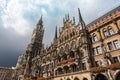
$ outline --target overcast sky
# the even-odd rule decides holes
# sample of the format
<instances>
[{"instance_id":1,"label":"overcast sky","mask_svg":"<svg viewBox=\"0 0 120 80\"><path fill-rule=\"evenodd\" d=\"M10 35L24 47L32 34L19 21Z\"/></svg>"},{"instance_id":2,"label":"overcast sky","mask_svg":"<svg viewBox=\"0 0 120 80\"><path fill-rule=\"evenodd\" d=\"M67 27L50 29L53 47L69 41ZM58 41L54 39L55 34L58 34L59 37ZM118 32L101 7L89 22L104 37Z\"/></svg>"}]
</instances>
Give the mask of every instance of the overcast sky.
<instances>
[{"instance_id":1,"label":"overcast sky","mask_svg":"<svg viewBox=\"0 0 120 80\"><path fill-rule=\"evenodd\" d=\"M16 65L17 59L20 54L24 54L28 43L30 43L31 38L31 34L37 23L40 18L41 15L43 15L43 23L45 30L44 38L43 43L44 41L45 45L49 45L53 39L55 27L57 25L58 27L62 27L63 23L63 17L64 17L66 13L67 15L69 12L71 20L74 15L77 23L78 17L78 11L77 13L78 8L80 8L82 16L86 24L87 24L91 22L102 15L120 5L120 0L0 0L0 66L10 66L8 67L14 66Z\"/></svg>"}]
</instances>

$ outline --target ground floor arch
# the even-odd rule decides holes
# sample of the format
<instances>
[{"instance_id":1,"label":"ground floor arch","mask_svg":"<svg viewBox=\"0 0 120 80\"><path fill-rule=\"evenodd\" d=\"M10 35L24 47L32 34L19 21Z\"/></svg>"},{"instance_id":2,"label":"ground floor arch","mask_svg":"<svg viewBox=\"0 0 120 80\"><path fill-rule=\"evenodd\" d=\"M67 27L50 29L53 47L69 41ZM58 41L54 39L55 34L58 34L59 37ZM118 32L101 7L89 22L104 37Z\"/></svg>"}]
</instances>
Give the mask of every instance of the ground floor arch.
<instances>
[{"instance_id":1,"label":"ground floor arch","mask_svg":"<svg viewBox=\"0 0 120 80\"><path fill-rule=\"evenodd\" d=\"M67 78L67 80L70 80L70 78Z\"/></svg>"},{"instance_id":2,"label":"ground floor arch","mask_svg":"<svg viewBox=\"0 0 120 80\"><path fill-rule=\"evenodd\" d=\"M88 80L88 79L84 77L83 80Z\"/></svg>"},{"instance_id":3,"label":"ground floor arch","mask_svg":"<svg viewBox=\"0 0 120 80\"><path fill-rule=\"evenodd\" d=\"M79 80L79 78L75 77L74 80Z\"/></svg>"},{"instance_id":4,"label":"ground floor arch","mask_svg":"<svg viewBox=\"0 0 120 80\"><path fill-rule=\"evenodd\" d=\"M115 80L120 80L120 73L119 71L116 75L116 76Z\"/></svg>"},{"instance_id":5,"label":"ground floor arch","mask_svg":"<svg viewBox=\"0 0 120 80\"><path fill-rule=\"evenodd\" d=\"M96 74L95 80L108 80L106 76L102 74L98 74L97 76Z\"/></svg>"}]
</instances>

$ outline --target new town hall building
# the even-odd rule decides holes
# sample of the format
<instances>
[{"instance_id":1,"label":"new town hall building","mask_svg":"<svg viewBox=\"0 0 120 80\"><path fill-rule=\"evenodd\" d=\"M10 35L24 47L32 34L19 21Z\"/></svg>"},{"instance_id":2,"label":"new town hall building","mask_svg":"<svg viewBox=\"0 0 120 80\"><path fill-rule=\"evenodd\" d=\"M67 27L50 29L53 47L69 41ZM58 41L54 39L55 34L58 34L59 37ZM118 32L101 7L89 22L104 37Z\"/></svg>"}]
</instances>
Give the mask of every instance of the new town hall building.
<instances>
[{"instance_id":1,"label":"new town hall building","mask_svg":"<svg viewBox=\"0 0 120 80\"><path fill-rule=\"evenodd\" d=\"M31 78L34 80L120 80L120 6L118 6L118 7L109 12L87 25L85 23L83 20L79 8L78 10L79 18L79 22L77 23L76 24L74 16L72 20L69 19L69 15L65 16L63 20L63 26L59 31L59 37L58 34L58 30L56 26L56 29L54 39L52 43L49 47L45 48L44 47L42 42L44 34L44 31L42 17L41 18L38 22L33 32L31 41L28 45L25 56L26 62L22 65L24 65L24 75L25 79Z\"/></svg>"}]
</instances>

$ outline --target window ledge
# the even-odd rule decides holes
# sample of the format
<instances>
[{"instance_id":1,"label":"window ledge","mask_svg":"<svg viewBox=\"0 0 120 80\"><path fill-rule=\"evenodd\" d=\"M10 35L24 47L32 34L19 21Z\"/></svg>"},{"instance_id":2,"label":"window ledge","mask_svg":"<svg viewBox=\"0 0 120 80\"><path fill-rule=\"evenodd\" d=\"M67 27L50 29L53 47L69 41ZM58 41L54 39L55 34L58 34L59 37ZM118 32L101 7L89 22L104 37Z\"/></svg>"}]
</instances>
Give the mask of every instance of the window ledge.
<instances>
[{"instance_id":1,"label":"window ledge","mask_svg":"<svg viewBox=\"0 0 120 80\"><path fill-rule=\"evenodd\" d=\"M94 44L100 41L99 39L98 41L95 41L91 43Z\"/></svg>"},{"instance_id":2,"label":"window ledge","mask_svg":"<svg viewBox=\"0 0 120 80\"><path fill-rule=\"evenodd\" d=\"M93 56L98 56L102 55L102 53L100 53L98 54Z\"/></svg>"},{"instance_id":3,"label":"window ledge","mask_svg":"<svg viewBox=\"0 0 120 80\"><path fill-rule=\"evenodd\" d=\"M116 51L120 50L120 48L119 48L117 49L116 49L109 51L110 53Z\"/></svg>"},{"instance_id":4,"label":"window ledge","mask_svg":"<svg viewBox=\"0 0 120 80\"><path fill-rule=\"evenodd\" d=\"M119 33L114 33L113 35L109 35L109 36L102 38L105 39L106 39L114 36L118 34Z\"/></svg>"}]
</instances>

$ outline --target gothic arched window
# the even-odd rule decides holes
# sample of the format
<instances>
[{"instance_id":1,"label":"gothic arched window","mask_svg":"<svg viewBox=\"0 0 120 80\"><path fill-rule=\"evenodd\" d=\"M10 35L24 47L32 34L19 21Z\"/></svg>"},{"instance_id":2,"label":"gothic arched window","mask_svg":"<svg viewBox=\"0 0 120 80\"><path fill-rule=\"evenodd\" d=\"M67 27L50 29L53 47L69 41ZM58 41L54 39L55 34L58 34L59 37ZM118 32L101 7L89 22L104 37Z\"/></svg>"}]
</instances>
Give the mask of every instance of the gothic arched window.
<instances>
[{"instance_id":1,"label":"gothic arched window","mask_svg":"<svg viewBox=\"0 0 120 80\"><path fill-rule=\"evenodd\" d=\"M92 42L98 41L98 39L95 33L94 35L93 33Z\"/></svg>"},{"instance_id":2,"label":"gothic arched window","mask_svg":"<svg viewBox=\"0 0 120 80\"><path fill-rule=\"evenodd\" d=\"M108 30L104 29L103 31L104 37L108 37L109 35Z\"/></svg>"},{"instance_id":3,"label":"gothic arched window","mask_svg":"<svg viewBox=\"0 0 120 80\"><path fill-rule=\"evenodd\" d=\"M59 55L57 58L59 62L61 61L61 57Z\"/></svg>"},{"instance_id":4,"label":"gothic arched window","mask_svg":"<svg viewBox=\"0 0 120 80\"><path fill-rule=\"evenodd\" d=\"M70 58L74 58L75 56L74 52L72 50L70 53Z\"/></svg>"},{"instance_id":5,"label":"gothic arched window","mask_svg":"<svg viewBox=\"0 0 120 80\"><path fill-rule=\"evenodd\" d=\"M64 50L62 46L60 49L60 54L63 54L64 52Z\"/></svg>"},{"instance_id":6,"label":"gothic arched window","mask_svg":"<svg viewBox=\"0 0 120 80\"><path fill-rule=\"evenodd\" d=\"M110 26L108 29L109 34L112 35L114 34L114 32L112 28Z\"/></svg>"},{"instance_id":7,"label":"gothic arched window","mask_svg":"<svg viewBox=\"0 0 120 80\"><path fill-rule=\"evenodd\" d=\"M88 79L84 77L83 80L88 80Z\"/></svg>"},{"instance_id":8,"label":"gothic arched window","mask_svg":"<svg viewBox=\"0 0 120 80\"><path fill-rule=\"evenodd\" d=\"M76 48L76 45L74 41L73 41L71 45L71 48L74 49Z\"/></svg>"},{"instance_id":9,"label":"gothic arched window","mask_svg":"<svg viewBox=\"0 0 120 80\"><path fill-rule=\"evenodd\" d=\"M66 48L66 52L70 51L69 50L69 45L67 43L65 50Z\"/></svg>"},{"instance_id":10,"label":"gothic arched window","mask_svg":"<svg viewBox=\"0 0 120 80\"><path fill-rule=\"evenodd\" d=\"M63 60L67 60L67 54L63 54Z\"/></svg>"}]
</instances>

